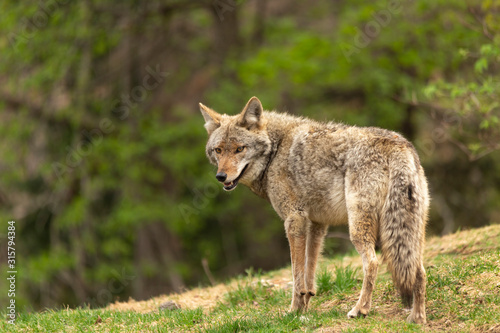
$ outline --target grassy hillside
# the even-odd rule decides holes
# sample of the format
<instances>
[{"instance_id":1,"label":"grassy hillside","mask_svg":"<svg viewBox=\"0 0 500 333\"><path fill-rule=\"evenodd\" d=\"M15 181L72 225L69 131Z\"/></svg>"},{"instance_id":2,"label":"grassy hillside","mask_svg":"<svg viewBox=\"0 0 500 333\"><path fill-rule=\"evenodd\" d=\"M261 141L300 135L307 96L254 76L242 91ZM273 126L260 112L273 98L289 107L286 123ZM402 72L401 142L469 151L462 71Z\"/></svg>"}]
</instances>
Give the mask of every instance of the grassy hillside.
<instances>
[{"instance_id":1,"label":"grassy hillside","mask_svg":"<svg viewBox=\"0 0 500 333\"><path fill-rule=\"evenodd\" d=\"M135 332L140 331L200 331L217 332L254 331L266 332L299 331L334 332L418 332L422 331L479 332L500 332L500 224L484 228L464 231L440 238L428 239L425 255L425 262L428 276L427 293L427 313L428 323L424 326L406 323L407 312L401 305L384 264L380 269L374 293L371 314L367 317L348 321L346 314L356 302L361 286L362 271L360 257L355 254L341 258L322 260L317 278L318 294L311 302L309 312L303 315L287 312L291 291L291 280L289 268L263 274L250 270L245 275L214 287L193 289L181 294L163 296L140 302L134 301L115 303L104 309L93 310L83 309L54 311L50 310L42 313L21 313L13 327L4 321L0 325L1 331L19 331L26 332L49 331ZM159 309L166 301L174 301L181 309Z\"/></svg>"}]
</instances>

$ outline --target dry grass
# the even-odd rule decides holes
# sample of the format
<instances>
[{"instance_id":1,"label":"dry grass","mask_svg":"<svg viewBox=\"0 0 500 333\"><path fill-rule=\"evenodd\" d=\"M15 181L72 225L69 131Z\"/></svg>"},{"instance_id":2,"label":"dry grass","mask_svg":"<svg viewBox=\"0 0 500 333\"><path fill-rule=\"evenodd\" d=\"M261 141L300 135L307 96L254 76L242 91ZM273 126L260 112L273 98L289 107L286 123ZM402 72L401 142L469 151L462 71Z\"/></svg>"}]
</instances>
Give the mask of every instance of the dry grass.
<instances>
[{"instance_id":1,"label":"dry grass","mask_svg":"<svg viewBox=\"0 0 500 333\"><path fill-rule=\"evenodd\" d=\"M498 241L500 237L500 225L493 225L482 228L462 231L441 237L433 237L427 241L425 252L425 256L428 261L440 254L456 254L465 255L474 253L479 251L483 251L499 249L500 245Z\"/></svg>"}]
</instances>

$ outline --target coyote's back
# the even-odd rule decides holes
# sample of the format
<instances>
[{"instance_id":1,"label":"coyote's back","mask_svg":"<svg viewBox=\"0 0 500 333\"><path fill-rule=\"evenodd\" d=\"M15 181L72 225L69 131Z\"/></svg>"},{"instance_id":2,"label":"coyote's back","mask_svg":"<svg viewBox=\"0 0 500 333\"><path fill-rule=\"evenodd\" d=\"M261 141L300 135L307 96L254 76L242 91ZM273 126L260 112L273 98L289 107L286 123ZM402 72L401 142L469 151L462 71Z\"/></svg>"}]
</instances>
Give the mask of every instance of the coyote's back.
<instances>
[{"instance_id":1,"label":"coyote's back","mask_svg":"<svg viewBox=\"0 0 500 333\"><path fill-rule=\"evenodd\" d=\"M306 310L311 296L315 295L314 274L323 239L329 225L349 224L350 239L363 259L364 281L359 301L348 314L349 318L367 314L371 305L371 298L378 267L374 244L380 243L384 259L387 263L404 303L408 305L413 301L413 309L407 320L419 323L425 322L425 272L422 261L422 256L429 199L426 179L415 149L409 142L397 133L377 128L361 128L333 123L323 123L273 112L263 111L260 101L254 97L247 104L241 113L235 116L222 115L200 104L209 136L206 152L210 162L219 167L216 176L226 191L234 190L240 181L259 195L269 200L284 222L290 245L294 283L291 310Z\"/></svg>"}]
</instances>

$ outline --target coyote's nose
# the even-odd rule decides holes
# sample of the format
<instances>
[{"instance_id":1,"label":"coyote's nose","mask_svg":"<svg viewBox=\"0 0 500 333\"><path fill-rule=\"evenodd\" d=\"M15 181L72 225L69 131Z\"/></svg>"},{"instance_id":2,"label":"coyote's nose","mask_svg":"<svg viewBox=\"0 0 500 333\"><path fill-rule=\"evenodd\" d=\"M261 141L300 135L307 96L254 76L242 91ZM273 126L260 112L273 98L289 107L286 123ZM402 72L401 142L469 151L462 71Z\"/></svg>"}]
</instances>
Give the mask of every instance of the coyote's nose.
<instances>
[{"instance_id":1,"label":"coyote's nose","mask_svg":"<svg viewBox=\"0 0 500 333\"><path fill-rule=\"evenodd\" d=\"M216 179L220 182L224 182L226 180L227 176L227 174L223 172L220 172L216 174Z\"/></svg>"}]
</instances>

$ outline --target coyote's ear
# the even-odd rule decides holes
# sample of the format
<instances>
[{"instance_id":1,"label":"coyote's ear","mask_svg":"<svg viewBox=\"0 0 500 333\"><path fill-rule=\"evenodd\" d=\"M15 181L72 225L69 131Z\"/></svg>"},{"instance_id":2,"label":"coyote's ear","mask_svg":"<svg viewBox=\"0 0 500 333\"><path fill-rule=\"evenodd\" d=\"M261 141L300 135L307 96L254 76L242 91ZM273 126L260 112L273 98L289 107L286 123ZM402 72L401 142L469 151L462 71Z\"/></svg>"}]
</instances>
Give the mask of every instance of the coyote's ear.
<instances>
[{"instance_id":1,"label":"coyote's ear","mask_svg":"<svg viewBox=\"0 0 500 333\"><path fill-rule=\"evenodd\" d=\"M243 110L240 115L239 125L248 129L251 129L255 127L259 127L261 124L263 109L262 105L260 101L257 97L252 97L248 102Z\"/></svg>"},{"instance_id":2,"label":"coyote's ear","mask_svg":"<svg viewBox=\"0 0 500 333\"><path fill-rule=\"evenodd\" d=\"M199 102L200 110L205 120L205 124L204 126L206 129L209 135L214 131L220 126L220 121L221 115L211 109L200 103Z\"/></svg>"}]
</instances>

